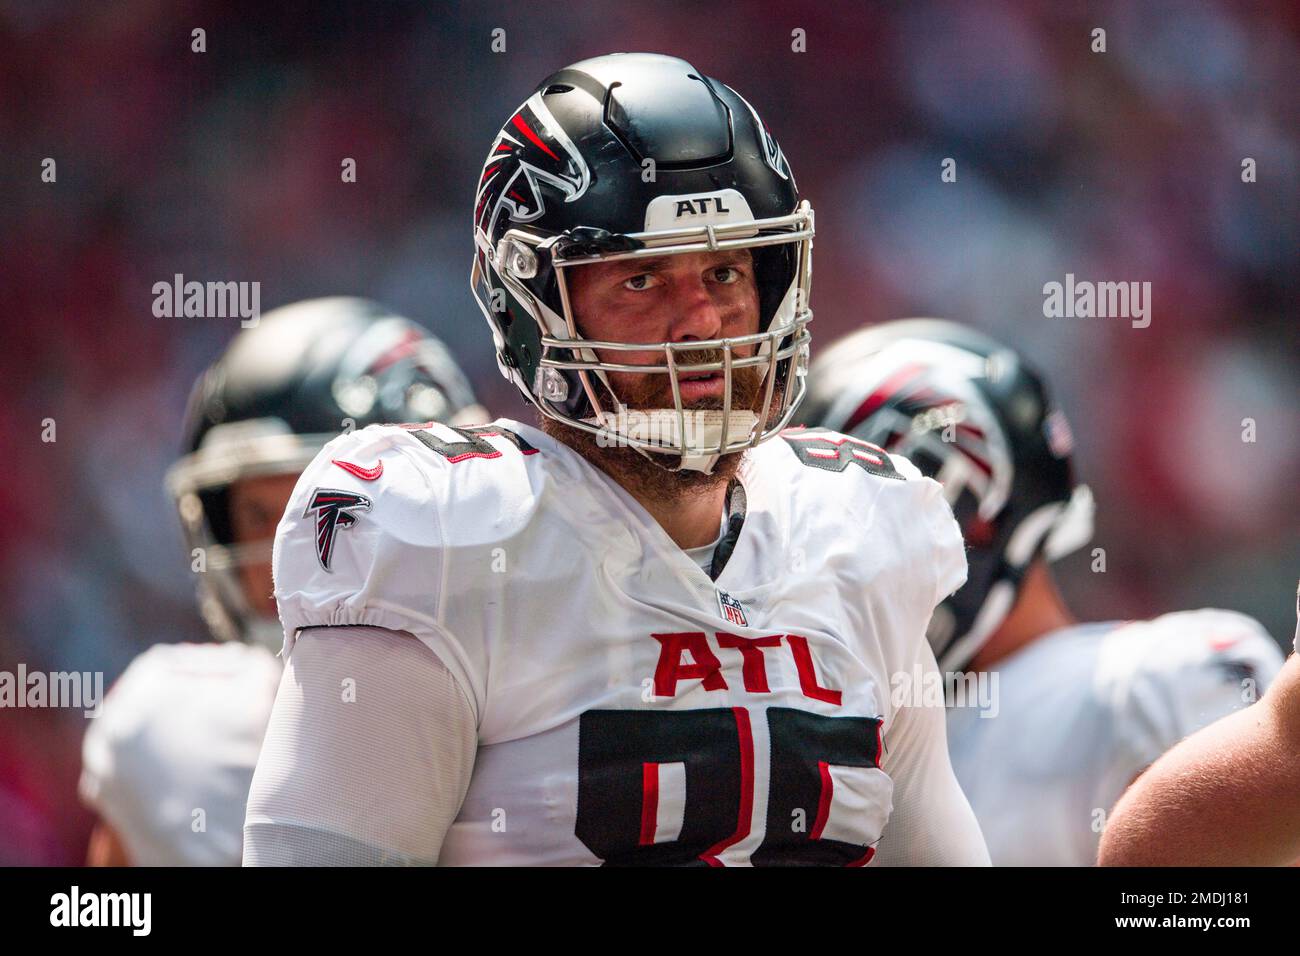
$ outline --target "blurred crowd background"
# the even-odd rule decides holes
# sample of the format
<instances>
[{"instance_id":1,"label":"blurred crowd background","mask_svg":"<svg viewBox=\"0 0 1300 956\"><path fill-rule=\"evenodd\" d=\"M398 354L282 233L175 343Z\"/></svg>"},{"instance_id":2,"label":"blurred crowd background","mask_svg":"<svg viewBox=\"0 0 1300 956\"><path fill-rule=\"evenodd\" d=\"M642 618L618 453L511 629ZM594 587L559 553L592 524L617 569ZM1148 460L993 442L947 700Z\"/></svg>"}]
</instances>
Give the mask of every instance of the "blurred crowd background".
<instances>
[{"instance_id":1,"label":"blurred crowd background","mask_svg":"<svg viewBox=\"0 0 1300 956\"><path fill-rule=\"evenodd\" d=\"M1093 573L1087 551L1060 566L1065 594L1080 617L1111 620L1215 604L1253 614L1289 645L1299 558L1297 325L1300 174L1297 170L1300 9L1292 2L843 4L839 3L360 3L160 2L65 5L0 1L0 310L0 445L6 452L0 496L0 669L104 671L106 685L148 644L206 638L193 608L190 569L161 475L176 453L190 383L238 330L238 319L154 318L151 285L172 279L260 281L263 310L307 296L354 293L376 298L428 325L450 345L494 414L532 418L494 367L487 327L469 295L472 190L494 132L545 74L577 59L625 49L675 53L740 90L765 117L817 211L814 348L862 324L921 314L967 321L1018 348L1048 376L1075 429L1079 473L1095 490L1106 573ZM0 711L0 864L80 862L90 822L74 796L84 722L80 711ZM1152 325L1140 330L1124 319L1043 317L1043 283L1077 279L1151 281ZM340 182L342 158L357 159L357 183ZM43 158L57 160L57 183L39 181ZM190 52L193 28L206 29L207 53ZM940 182L943 158L956 159L957 182ZM1257 183L1242 183L1243 158L1257 161ZM1093 28L1106 29L1106 53L1091 51ZM41 442L42 420L53 418L57 441ZM805 30L806 52L792 51L792 30ZM492 52L493 29L504 29L506 52ZM1255 421L1256 441L1242 441L1245 418Z\"/></svg>"}]
</instances>

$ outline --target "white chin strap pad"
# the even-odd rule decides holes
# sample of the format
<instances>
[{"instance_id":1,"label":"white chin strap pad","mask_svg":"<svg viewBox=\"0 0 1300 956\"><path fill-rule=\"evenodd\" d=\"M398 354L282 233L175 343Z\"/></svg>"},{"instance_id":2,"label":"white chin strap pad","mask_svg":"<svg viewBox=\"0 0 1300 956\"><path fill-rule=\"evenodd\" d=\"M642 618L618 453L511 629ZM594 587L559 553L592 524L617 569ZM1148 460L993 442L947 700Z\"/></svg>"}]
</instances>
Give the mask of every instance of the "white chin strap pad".
<instances>
[{"instance_id":1,"label":"white chin strap pad","mask_svg":"<svg viewBox=\"0 0 1300 956\"><path fill-rule=\"evenodd\" d=\"M718 451L703 451L692 453L692 449L720 449L723 435L724 412L719 410L685 409L680 423L675 409L660 408L642 410L630 409L618 414L606 413L603 420L587 419L618 438L654 443L665 448L663 454L633 445L640 454L671 470L690 470L710 474L721 455ZM753 410L732 410L727 420L727 442L748 437L759 420ZM664 459L673 457L674 453L680 454L680 464L674 468L664 463ZM687 449L681 454L677 449Z\"/></svg>"}]
</instances>

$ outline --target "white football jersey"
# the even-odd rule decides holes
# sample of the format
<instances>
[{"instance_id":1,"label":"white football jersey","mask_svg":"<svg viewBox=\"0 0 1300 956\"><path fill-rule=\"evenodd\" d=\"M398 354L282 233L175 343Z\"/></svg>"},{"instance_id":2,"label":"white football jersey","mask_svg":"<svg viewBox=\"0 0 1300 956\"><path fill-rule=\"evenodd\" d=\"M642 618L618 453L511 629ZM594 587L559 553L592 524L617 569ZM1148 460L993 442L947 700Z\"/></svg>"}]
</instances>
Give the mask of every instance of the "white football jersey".
<instances>
[{"instance_id":1,"label":"white football jersey","mask_svg":"<svg viewBox=\"0 0 1300 956\"><path fill-rule=\"evenodd\" d=\"M890 675L912 669L925 655L924 627L934 606L965 580L961 537L938 484L866 443L822 430L792 430L749 451L739 473L748 509L729 559L715 581L613 480L538 429L505 420L456 431L444 425L373 426L333 440L301 477L276 536L273 571L288 655L299 628L366 624L413 633L439 656L464 690L476 713L478 748L467 795L443 843L439 864L555 865L629 863L737 865L782 863L861 864L870 860L892 810ZM982 861L986 861L972 817L961 800ZM962 800L944 759L945 784Z\"/></svg>"},{"instance_id":2,"label":"white football jersey","mask_svg":"<svg viewBox=\"0 0 1300 956\"><path fill-rule=\"evenodd\" d=\"M211 644L158 644L137 656L109 690L100 715L92 720L83 741L83 768L79 787L81 796L118 834L134 866L240 865L242 848L242 829L249 788L282 671L280 661L264 648L235 643Z\"/></svg>"},{"instance_id":3,"label":"white football jersey","mask_svg":"<svg viewBox=\"0 0 1300 956\"><path fill-rule=\"evenodd\" d=\"M1094 865L1103 827L1111 808L1136 776L1182 738L1261 697L1283 662L1277 645L1255 620L1233 611L1204 609L1167 614L1147 621L1089 623L1058 630L1030 644L997 665L995 706L982 713L978 707L954 706L948 709L949 746L954 769L977 815L994 865Z\"/></svg>"}]
</instances>

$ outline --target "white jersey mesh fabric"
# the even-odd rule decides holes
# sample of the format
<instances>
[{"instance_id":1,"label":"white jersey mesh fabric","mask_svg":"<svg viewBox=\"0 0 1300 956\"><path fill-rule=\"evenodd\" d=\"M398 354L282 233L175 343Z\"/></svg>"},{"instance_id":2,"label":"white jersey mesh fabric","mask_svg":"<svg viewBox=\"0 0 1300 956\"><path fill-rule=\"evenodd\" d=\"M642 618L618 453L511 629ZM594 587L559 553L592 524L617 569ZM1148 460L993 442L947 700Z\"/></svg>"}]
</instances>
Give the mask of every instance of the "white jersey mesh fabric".
<instances>
[{"instance_id":1,"label":"white jersey mesh fabric","mask_svg":"<svg viewBox=\"0 0 1300 956\"><path fill-rule=\"evenodd\" d=\"M883 739L885 750L881 765L894 782L893 808L872 865L884 866L989 866L991 861L975 815L949 763L944 702L919 697L900 700L893 727L885 726ZM919 685L938 670L929 642L921 641L914 673L922 676Z\"/></svg>"},{"instance_id":2,"label":"white jersey mesh fabric","mask_svg":"<svg viewBox=\"0 0 1300 956\"><path fill-rule=\"evenodd\" d=\"M181 644L158 644L139 655L113 685L99 717L90 721L83 743L83 765L79 788L81 797L116 833L132 866L198 866L239 865L247 795L281 673L280 662L263 648L240 644Z\"/></svg>"},{"instance_id":3,"label":"white jersey mesh fabric","mask_svg":"<svg viewBox=\"0 0 1300 956\"><path fill-rule=\"evenodd\" d=\"M304 628L293 643L252 784L244 833L246 866L303 865L435 865L446 830L457 815L469 783L477 746L475 719L467 697L437 655L410 634L366 626Z\"/></svg>"}]
</instances>

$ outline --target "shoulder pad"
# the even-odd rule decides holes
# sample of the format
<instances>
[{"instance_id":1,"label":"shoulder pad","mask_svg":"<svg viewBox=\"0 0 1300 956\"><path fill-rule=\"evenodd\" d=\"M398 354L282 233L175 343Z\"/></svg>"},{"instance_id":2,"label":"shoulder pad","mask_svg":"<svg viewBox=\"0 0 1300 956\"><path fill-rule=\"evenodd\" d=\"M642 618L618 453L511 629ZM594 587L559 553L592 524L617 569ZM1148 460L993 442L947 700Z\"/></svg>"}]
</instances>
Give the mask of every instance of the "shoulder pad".
<instances>
[{"instance_id":1,"label":"shoulder pad","mask_svg":"<svg viewBox=\"0 0 1300 956\"><path fill-rule=\"evenodd\" d=\"M1172 613L1117 628L1105 638L1096 674L1116 710L1116 721L1131 749L1139 756L1138 766L1144 766L1184 737L1259 698L1283 665L1280 649L1258 622L1243 614L1214 608Z\"/></svg>"},{"instance_id":2,"label":"shoulder pad","mask_svg":"<svg viewBox=\"0 0 1300 956\"><path fill-rule=\"evenodd\" d=\"M1134 636L1144 639L1140 665L1143 669L1174 672L1197 667L1224 668L1235 662L1250 664L1265 672L1263 676L1270 679L1281 663L1281 655L1275 642L1259 622L1247 615L1231 610L1206 608L1162 614L1133 627Z\"/></svg>"}]
</instances>

